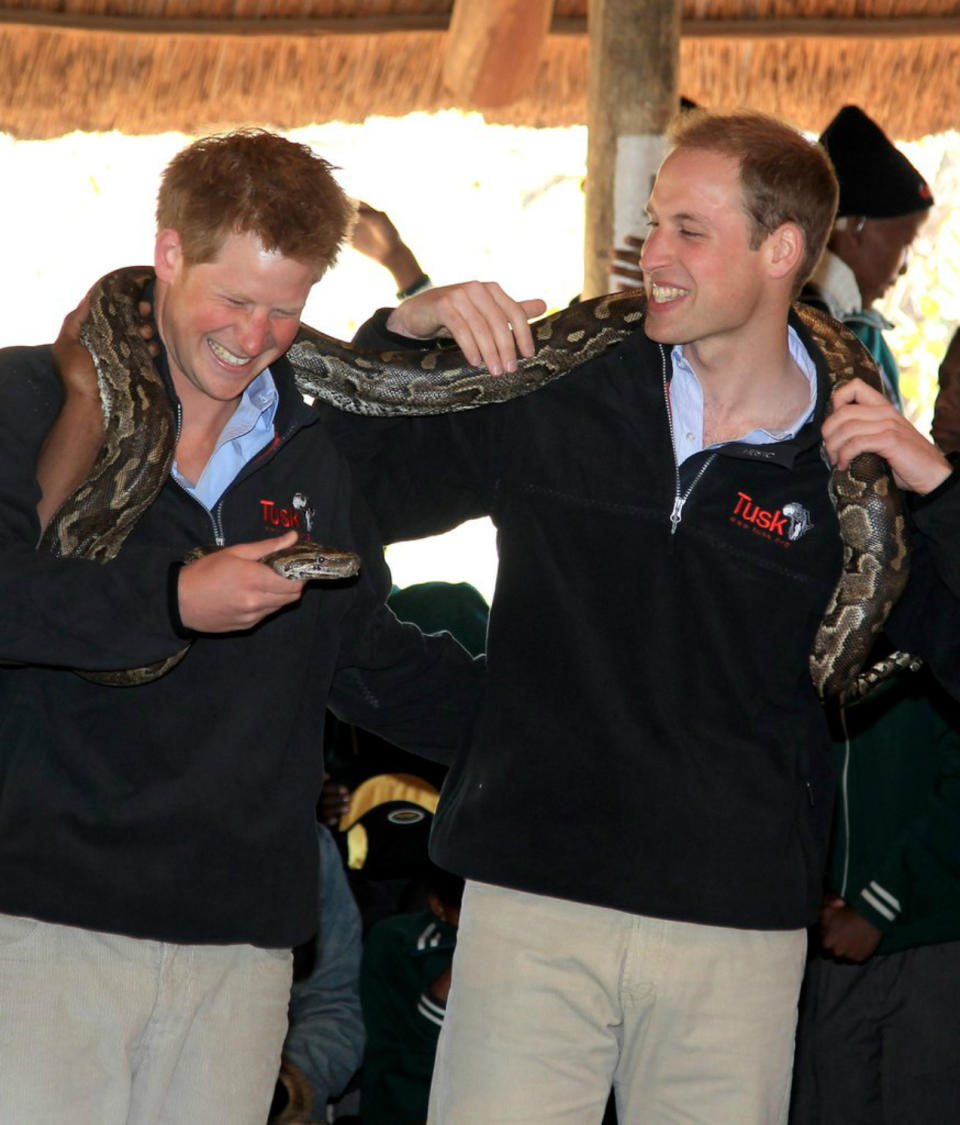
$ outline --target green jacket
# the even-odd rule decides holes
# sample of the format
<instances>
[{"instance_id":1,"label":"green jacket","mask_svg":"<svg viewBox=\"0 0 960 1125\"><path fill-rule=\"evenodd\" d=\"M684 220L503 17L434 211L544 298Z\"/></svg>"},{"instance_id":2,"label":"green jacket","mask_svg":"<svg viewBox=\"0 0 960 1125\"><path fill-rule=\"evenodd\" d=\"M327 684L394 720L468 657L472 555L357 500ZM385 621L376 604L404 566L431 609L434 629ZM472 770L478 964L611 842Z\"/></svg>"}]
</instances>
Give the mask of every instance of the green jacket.
<instances>
[{"instance_id":1,"label":"green jacket","mask_svg":"<svg viewBox=\"0 0 960 1125\"><path fill-rule=\"evenodd\" d=\"M888 953L914 946L960 939L960 705L940 689L926 670L916 674L902 673L883 684L869 698L837 716L835 751L840 782L826 885L885 933L877 953Z\"/></svg>"},{"instance_id":2,"label":"green jacket","mask_svg":"<svg viewBox=\"0 0 960 1125\"><path fill-rule=\"evenodd\" d=\"M366 1045L361 1077L361 1114L364 1125L418 1125L426 1120L434 1057L446 1004L431 993L431 985L451 965L457 930L427 911L419 913L398 915L374 924L366 937L361 967L360 990L366 1033Z\"/></svg>"}]
</instances>

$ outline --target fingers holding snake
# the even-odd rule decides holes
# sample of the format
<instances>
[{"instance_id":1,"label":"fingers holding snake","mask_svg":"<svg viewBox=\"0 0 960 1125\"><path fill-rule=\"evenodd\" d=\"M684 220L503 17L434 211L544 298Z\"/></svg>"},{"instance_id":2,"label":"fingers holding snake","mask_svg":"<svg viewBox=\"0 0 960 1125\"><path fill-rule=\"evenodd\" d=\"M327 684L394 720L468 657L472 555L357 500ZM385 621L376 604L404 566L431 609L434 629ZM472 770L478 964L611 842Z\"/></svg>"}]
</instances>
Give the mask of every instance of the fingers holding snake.
<instances>
[{"instance_id":1,"label":"fingers holding snake","mask_svg":"<svg viewBox=\"0 0 960 1125\"><path fill-rule=\"evenodd\" d=\"M866 453L880 455L888 464L898 487L925 495L940 485L951 473L951 467L942 453L913 426L881 393L860 379L853 379L837 388L832 397L832 412L824 421L822 432L825 451L832 464L842 471L846 471L856 456Z\"/></svg>"},{"instance_id":2,"label":"fingers holding snake","mask_svg":"<svg viewBox=\"0 0 960 1125\"><path fill-rule=\"evenodd\" d=\"M290 533L282 538L239 544L205 554L183 566L178 577L178 598L181 621L186 628L202 633L224 633L252 628L266 617L299 600L305 585L304 581L293 581L283 577L261 561L272 550L293 546L297 539L296 533Z\"/></svg>"},{"instance_id":3,"label":"fingers holding snake","mask_svg":"<svg viewBox=\"0 0 960 1125\"><path fill-rule=\"evenodd\" d=\"M442 334L451 336L469 364L475 366L484 365L492 375L516 371L518 354L529 358L534 352L533 336L527 318L543 314L546 306L540 299L518 302L511 299L497 283L474 282L428 289L403 302L391 315L386 324L390 331L416 338L429 338Z\"/></svg>"}]
</instances>

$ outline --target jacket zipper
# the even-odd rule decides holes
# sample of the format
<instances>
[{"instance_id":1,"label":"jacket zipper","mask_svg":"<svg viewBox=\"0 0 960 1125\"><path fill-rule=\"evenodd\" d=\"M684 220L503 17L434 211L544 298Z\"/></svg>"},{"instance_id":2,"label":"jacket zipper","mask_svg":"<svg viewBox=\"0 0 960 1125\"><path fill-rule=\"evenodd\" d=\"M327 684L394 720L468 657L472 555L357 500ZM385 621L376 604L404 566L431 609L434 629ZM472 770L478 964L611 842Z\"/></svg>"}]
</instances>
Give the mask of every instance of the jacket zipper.
<instances>
[{"instance_id":1,"label":"jacket zipper","mask_svg":"<svg viewBox=\"0 0 960 1125\"><path fill-rule=\"evenodd\" d=\"M204 510L210 518L215 546L219 548L224 546L224 539L219 521L214 512L208 509L182 485L172 472L169 479L175 486L179 488L190 501L196 504ZM178 398L175 404L176 420L174 446L178 445L182 430L182 405Z\"/></svg>"},{"instance_id":2,"label":"jacket zipper","mask_svg":"<svg viewBox=\"0 0 960 1125\"><path fill-rule=\"evenodd\" d=\"M681 492L681 484L679 466L676 456L674 428L669 393L669 384L667 376L667 366L665 348L660 347L663 393L671 442L675 479L675 492L672 510L669 517L671 528L671 538L675 536L682 518L683 507L695 488L717 456L717 453L711 453L705 461L685 492Z\"/></svg>"},{"instance_id":3,"label":"jacket zipper","mask_svg":"<svg viewBox=\"0 0 960 1125\"><path fill-rule=\"evenodd\" d=\"M240 470L236 477L231 481L213 509L207 509L178 482L174 476L170 478L188 497L206 511L211 522L215 546L221 548L226 544L222 517L224 500L230 491L243 479L247 476L253 461L248 461ZM295 425L288 428L283 435L277 434L274 440L259 454L255 455L254 460L263 455L264 464L272 458L276 450L299 428ZM177 400L176 407L175 445L178 443L182 427L182 404Z\"/></svg>"}]
</instances>

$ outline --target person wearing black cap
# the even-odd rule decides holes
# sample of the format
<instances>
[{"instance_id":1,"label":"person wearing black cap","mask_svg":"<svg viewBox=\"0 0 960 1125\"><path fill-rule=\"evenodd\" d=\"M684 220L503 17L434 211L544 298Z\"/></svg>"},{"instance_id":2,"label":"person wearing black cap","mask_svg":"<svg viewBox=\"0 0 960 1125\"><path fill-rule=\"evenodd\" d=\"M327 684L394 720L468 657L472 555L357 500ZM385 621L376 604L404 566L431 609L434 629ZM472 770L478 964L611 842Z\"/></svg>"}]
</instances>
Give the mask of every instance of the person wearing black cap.
<instances>
[{"instance_id":1,"label":"person wearing black cap","mask_svg":"<svg viewBox=\"0 0 960 1125\"><path fill-rule=\"evenodd\" d=\"M790 1125L895 1121L942 1125L959 1119L960 1087L955 1060L960 1031L960 793L953 781L960 766L960 710L927 673L898 673L859 706L831 713L834 765L841 787L834 813L823 900L802 991ZM839 218L818 276L832 278L839 293L854 279L865 305L877 297L926 216L933 197L919 174L860 110L846 106L821 139L834 161L840 185ZM878 313L830 309L858 333L884 368L888 350L870 319Z\"/></svg>"},{"instance_id":2,"label":"person wearing black cap","mask_svg":"<svg viewBox=\"0 0 960 1125\"><path fill-rule=\"evenodd\" d=\"M839 200L836 220L827 247L801 298L821 308L848 325L863 341L880 367L893 400L900 406L897 363L881 332L892 327L873 306L906 270L907 253L934 202L930 187L906 157L890 141L877 124L855 105L846 105L836 114L819 139L832 161L839 184Z\"/></svg>"}]
</instances>

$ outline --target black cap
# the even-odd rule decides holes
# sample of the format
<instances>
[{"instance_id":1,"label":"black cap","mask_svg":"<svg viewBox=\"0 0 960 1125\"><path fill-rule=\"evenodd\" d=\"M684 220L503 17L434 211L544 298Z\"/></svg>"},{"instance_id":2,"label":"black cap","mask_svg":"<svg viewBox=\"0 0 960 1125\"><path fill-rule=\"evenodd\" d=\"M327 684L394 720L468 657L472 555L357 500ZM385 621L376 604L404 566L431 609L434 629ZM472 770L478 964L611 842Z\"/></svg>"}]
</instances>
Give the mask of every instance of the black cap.
<instances>
[{"instance_id":1,"label":"black cap","mask_svg":"<svg viewBox=\"0 0 960 1125\"><path fill-rule=\"evenodd\" d=\"M893 218L927 209L934 203L930 187L910 162L888 139L878 125L856 106L848 105L840 110L821 135L820 142L832 161L839 184L838 217L856 215L872 218Z\"/></svg>"}]
</instances>

